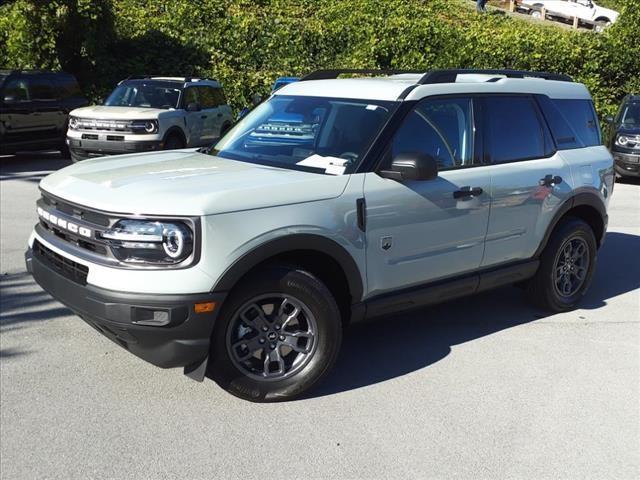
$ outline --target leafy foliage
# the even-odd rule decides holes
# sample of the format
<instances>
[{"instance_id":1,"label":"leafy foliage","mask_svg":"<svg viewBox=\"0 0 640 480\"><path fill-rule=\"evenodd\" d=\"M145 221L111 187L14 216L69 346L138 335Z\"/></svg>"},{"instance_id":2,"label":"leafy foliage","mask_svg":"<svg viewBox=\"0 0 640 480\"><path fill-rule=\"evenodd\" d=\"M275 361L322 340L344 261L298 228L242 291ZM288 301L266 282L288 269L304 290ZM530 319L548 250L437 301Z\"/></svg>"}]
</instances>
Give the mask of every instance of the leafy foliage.
<instances>
[{"instance_id":1,"label":"leafy foliage","mask_svg":"<svg viewBox=\"0 0 640 480\"><path fill-rule=\"evenodd\" d=\"M98 2L87 0L15 0L0 7L0 65L17 68L61 68L76 74L85 90L95 99L109 92L117 81L131 74L189 74L210 76L222 82L233 105L238 108L249 103L252 93L266 94L275 77L282 75L302 75L315 69L335 67L424 69L454 67L517 68L568 73L590 88L601 116L612 113L625 93L640 90L640 16L638 0L616 0L614 5L623 11L620 20L603 34L579 32L526 22L503 15L476 15L469 0L200 0L159 0L144 3L137 0L105 0Z\"/></svg>"}]
</instances>

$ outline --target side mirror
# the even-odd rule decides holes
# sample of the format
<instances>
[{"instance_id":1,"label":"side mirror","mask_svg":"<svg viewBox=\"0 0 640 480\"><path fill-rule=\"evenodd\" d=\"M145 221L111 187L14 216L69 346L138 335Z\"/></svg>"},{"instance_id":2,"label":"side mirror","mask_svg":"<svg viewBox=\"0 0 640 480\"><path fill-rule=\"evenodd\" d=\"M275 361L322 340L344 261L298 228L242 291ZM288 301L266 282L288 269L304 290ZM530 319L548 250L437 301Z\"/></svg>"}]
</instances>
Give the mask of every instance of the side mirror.
<instances>
[{"instance_id":1,"label":"side mirror","mask_svg":"<svg viewBox=\"0 0 640 480\"><path fill-rule=\"evenodd\" d=\"M609 115L610 116L606 116L604 120L607 124L613 124L614 122L614 117Z\"/></svg>"},{"instance_id":2,"label":"side mirror","mask_svg":"<svg viewBox=\"0 0 640 480\"><path fill-rule=\"evenodd\" d=\"M436 178L438 174L438 166L436 160L430 155L419 152L405 152L397 155L392 161L390 170L384 170L379 172L380 176L399 181L408 181L413 180L418 181L431 180Z\"/></svg>"},{"instance_id":3,"label":"side mirror","mask_svg":"<svg viewBox=\"0 0 640 480\"><path fill-rule=\"evenodd\" d=\"M191 112L197 112L201 110L200 106L198 103L192 102L194 103L189 103L186 107L186 111Z\"/></svg>"},{"instance_id":4,"label":"side mirror","mask_svg":"<svg viewBox=\"0 0 640 480\"><path fill-rule=\"evenodd\" d=\"M262 96L259 94L254 94L252 97L252 102L253 106L255 106L259 105L262 101Z\"/></svg>"}]
</instances>

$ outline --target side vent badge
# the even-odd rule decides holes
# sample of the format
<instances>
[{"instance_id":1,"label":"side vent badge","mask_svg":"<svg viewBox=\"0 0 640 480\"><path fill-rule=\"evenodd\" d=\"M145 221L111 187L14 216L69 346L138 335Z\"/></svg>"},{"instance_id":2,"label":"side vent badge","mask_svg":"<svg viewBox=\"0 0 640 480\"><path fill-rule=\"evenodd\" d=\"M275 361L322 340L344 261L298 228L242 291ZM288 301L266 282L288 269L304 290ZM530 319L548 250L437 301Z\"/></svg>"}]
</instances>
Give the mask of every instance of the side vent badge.
<instances>
[{"instance_id":1,"label":"side vent badge","mask_svg":"<svg viewBox=\"0 0 640 480\"><path fill-rule=\"evenodd\" d=\"M386 236L381 238L380 245L382 249L382 250L387 251L391 249L393 244L393 237L391 236Z\"/></svg>"}]
</instances>

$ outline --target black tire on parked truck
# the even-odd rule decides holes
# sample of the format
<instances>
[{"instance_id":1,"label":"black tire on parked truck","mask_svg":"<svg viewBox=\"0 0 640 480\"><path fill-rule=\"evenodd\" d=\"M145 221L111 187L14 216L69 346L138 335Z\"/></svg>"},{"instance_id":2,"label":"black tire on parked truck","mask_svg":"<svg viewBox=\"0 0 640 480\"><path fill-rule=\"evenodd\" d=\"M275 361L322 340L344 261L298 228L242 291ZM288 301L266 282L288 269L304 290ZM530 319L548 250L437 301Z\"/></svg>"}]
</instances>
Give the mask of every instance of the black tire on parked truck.
<instances>
[{"instance_id":1,"label":"black tire on parked truck","mask_svg":"<svg viewBox=\"0 0 640 480\"><path fill-rule=\"evenodd\" d=\"M328 288L312 274L294 266L274 265L243 278L224 303L222 310L214 328L208 365L209 375L223 388L235 396L255 402L270 402L291 400L301 395L319 381L331 368L336 360L342 340L342 321L337 304Z\"/></svg>"},{"instance_id":2,"label":"black tire on parked truck","mask_svg":"<svg viewBox=\"0 0 640 480\"><path fill-rule=\"evenodd\" d=\"M557 226L540 258L540 266L535 276L528 282L527 293L532 302L539 307L552 312L562 312L576 308L590 285L595 269L597 258L597 245L594 233L590 226L580 218L568 217Z\"/></svg>"}]
</instances>

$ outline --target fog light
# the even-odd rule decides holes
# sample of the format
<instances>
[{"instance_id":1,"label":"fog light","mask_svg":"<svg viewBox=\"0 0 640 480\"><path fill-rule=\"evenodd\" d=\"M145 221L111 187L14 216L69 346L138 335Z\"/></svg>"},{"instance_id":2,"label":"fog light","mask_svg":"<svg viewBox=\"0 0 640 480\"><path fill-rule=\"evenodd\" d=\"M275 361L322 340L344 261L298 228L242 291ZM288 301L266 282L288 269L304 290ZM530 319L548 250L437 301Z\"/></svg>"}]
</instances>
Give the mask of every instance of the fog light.
<instances>
[{"instance_id":1,"label":"fog light","mask_svg":"<svg viewBox=\"0 0 640 480\"><path fill-rule=\"evenodd\" d=\"M170 315L168 310L156 310L148 308L133 307L133 315L134 323L139 325L158 326L162 326L167 325L170 321Z\"/></svg>"}]
</instances>

